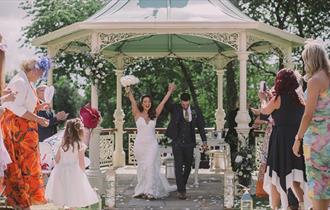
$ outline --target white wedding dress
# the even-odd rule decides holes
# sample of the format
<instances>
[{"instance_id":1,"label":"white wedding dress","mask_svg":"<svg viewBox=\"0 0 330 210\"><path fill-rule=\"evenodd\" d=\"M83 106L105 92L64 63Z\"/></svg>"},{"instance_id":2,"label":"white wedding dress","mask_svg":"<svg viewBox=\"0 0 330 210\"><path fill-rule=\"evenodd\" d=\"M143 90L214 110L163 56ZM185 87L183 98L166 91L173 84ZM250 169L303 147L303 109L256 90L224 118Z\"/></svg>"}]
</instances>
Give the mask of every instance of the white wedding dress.
<instances>
[{"instance_id":1,"label":"white wedding dress","mask_svg":"<svg viewBox=\"0 0 330 210\"><path fill-rule=\"evenodd\" d=\"M138 182L135 188L135 192L134 196L138 196L144 194L151 196L155 198L162 198L168 196L170 191L176 191L176 186L170 186L167 180L164 175L160 171L160 156L159 151L158 144L155 133L156 120L151 120L147 123L143 117L139 117L136 121L137 131L136 139L134 145L134 151L135 157L137 161L137 180Z\"/></svg>"}]
</instances>

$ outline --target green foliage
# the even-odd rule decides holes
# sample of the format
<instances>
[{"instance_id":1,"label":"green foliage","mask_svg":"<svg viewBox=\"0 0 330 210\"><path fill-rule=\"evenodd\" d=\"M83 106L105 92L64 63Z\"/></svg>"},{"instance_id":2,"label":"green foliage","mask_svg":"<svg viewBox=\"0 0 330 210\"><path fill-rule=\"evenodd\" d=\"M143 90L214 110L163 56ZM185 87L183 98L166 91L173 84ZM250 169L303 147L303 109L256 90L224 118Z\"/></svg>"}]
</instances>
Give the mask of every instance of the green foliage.
<instances>
[{"instance_id":1,"label":"green foliage","mask_svg":"<svg viewBox=\"0 0 330 210\"><path fill-rule=\"evenodd\" d=\"M76 87L70 82L69 81L67 77L63 76L60 76L54 85L55 89L56 89L56 93L54 96L54 108L57 112L58 111L64 110L65 112L69 113L69 118L73 118L79 116L79 110L82 105L83 97L80 96Z\"/></svg>"},{"instance_id":2,"label":"green foliage","mask_svg":"<svg viewBox=\"0 0 330 210\"><path fill-rule=\"evenodd\" d=\"M330 1L326 0L318 0L316 5L316 1L311 0L279 1L243 0L236 0L236 1L244 13L248 15L254 19L268 24L291 32L303 37L310 37L315 38L317 37L329 39L330 37L330 20L329 16L330 6Z\"/></svg>"},{"instance_id":3,"label":"green foliage","mask_svg":"<svg viewBox=\"0 0 330 210\"><path fill-rule=\"evenodd\" d=\"M65 53L63 52L58 55L55 60L57 64L54 70L54 76L56 79L64 76L67 78L67 82L72 84L76 87L84 90L85 96L81 105L78 109L82 106L90 102L90 88L92 83L98 83L99 99L99 109L102 115L103 119L101 126L106 127L113 127L113 111L115 110L116 88L115 84L116 78L113 69L113 65L106 59L101 55L91 55L87 53Z\"/></svg>"},{"instance_id":4,"label":"green foliage","mask_svg":"<svg viewBox=\"0 0 330 210\"><path fill-rule=\"evenodd\" d=\"M128 67L125 74L132 74L140 79L140 83L134 88L135 96L138 101L141 96L145 94L153 96L154 106L157 106L166 93L169 82L173 82L178 86L172 97L173 101L179 103L179 97L182 92L190 92L187 82L187 78L185 78L178 64L178 60L173 58L160 58L162 59L142 60L142 59L136 63ZM194 61L184 61L184 63L192 74L192 78L198 100L208 127L214 126L214 111L216 108L217 95L216 86L216 78L215 71L208 65ZM123 103L124 111L126 115L126 126L131 127L135 127L134 121L131 115L130 104L129 100L125 96ZM169 119L165 109L157 122L157 127L165 127Z\"/></svg>"},{"instance_id":5,"label":"green foliage","mask_svg":"<svg viewBox=\"0 0 330 210\"><path fill-rule=\"evenodd\" d=\"M238 178L239 183L247 187L250 185L252 176L252 172L255 171L256 167L255 160L255 151L253 147L249 146L241 146L239 150L234 156L234 161L232 161L233 165L233 170L235 171Z\"/></svg>"},{"instance_id":6,"label":"green foliage","mask_svg":"<svg viewBox=\"0 0 330 210\"><path fill-rule=\"evenodd\" d=\"M106 86L108 85L107 82L113 81L114 77L113 66L104 56L100 54L80 53L72 53L74 52L68 53L63 52L56 56L55 60L56 64L56 71L61 72L57 75L65 75L73 81L77 87L83 87L91 83L94 84L98 84L99 87Z\"/></svg>"},{"instance_id":7,"label":"green foliage","mask_svg":"<svg viewBox=\"0 0 330 210\"><path fill-rule=\"evenodd\" d=\"M32 24L23 28L23 39L24 45L30 45L33 39L54 31L63 27L86 19L92 15L102 7L107 0L31 0L21 0L20 7L26 12L28 17L32 18Z\"/></svg>"}]
</instances>

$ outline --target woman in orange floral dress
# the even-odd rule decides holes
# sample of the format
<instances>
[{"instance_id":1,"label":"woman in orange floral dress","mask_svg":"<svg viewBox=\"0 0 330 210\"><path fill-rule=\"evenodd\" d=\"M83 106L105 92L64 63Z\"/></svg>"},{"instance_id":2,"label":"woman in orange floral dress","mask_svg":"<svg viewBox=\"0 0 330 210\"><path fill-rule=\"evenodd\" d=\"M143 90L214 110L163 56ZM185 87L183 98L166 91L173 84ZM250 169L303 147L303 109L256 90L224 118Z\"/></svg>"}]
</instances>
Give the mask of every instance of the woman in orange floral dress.
<instances>
[{"instance_id":1,"label":"woman in orange floral dress","mask_svg":"<svg viewBox=\"0 0 330 210\"><path fill-rule=\"evenodd\" d=\"M44 196L44 189L40 163L40 159L38 143L38 139L37 124L47 127L49 122L46 118L39 117L35 114L37 109L41 109L44 105L38 104L38 100L33 85L41 76L46 74L50 66L48 59L32 60L23 62L22 67L23 71L19 72L10 82L8 86L12 91L17 92L16 99L12 102L8 102L3 105L6 109L1 119L1 126L3 134L4 143L12 161L7 167L4 179L5 187L5 194L7 198L7 203L17 209L29 210L31 205L36 204L41 204L46 203Z\"/></svg>"}]
</instances>

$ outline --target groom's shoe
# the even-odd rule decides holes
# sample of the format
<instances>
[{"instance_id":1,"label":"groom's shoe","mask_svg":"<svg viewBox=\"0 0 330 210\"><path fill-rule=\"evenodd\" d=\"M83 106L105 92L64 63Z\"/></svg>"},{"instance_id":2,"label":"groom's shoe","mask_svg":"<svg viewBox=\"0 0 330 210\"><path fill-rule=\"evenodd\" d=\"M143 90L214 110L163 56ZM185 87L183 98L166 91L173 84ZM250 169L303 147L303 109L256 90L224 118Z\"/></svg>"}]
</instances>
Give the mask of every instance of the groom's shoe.
<instances>
[{"instance_id":1,"label":"groom's shoe","mask_svg":"<svg viewBox=\"0 0 330 210\"><path fill-rule=\"evenodd\" d=\"M187 196L186 198L186 193L184 192L178 192L177 194L178 198L182 200L186 200Z\"/></svg>"}]
</instances>

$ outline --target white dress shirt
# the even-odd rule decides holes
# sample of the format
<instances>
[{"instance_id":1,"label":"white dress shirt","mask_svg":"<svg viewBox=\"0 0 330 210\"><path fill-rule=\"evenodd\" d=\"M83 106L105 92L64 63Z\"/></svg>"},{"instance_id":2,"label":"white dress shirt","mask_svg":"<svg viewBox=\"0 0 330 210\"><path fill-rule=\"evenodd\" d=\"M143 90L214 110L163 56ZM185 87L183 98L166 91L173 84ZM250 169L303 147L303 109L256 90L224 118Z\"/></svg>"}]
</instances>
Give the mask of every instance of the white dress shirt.
<instances>
[{"instance_id":1,"label":"white dress shirt","mask_svg":"<svg viewBox=\"0 0 330 210\"><path fill-rule=\"evenodd\" d=\"M32 85L29 81L24 71L21 71L13 77L9 83L7 87L11 89L13 92L17 92L17 94L15 100L11 102L6 102L2 105L20 117L24 115L27 111L33 113L37 105L38 99L35 90Z\"/></svg>"},{"instance_id":2,"label":"white dress shirt","mask_svg":"<svg viewBox=\"0 0 330 210\"><path fill-rule=\"evenodd\" d=\"M189 122L193 121L192 120L192 116L191 109L190 105L187 109L188 112ZM185 115L185 111L183 108L183 117Z\"/></svg>"}]
</instances>

